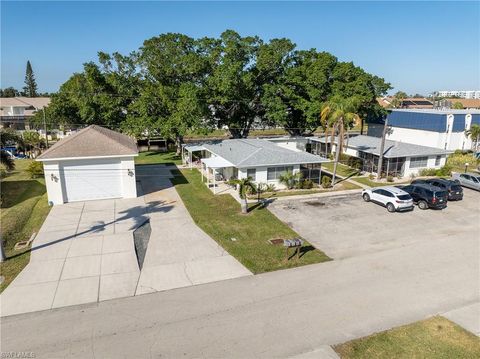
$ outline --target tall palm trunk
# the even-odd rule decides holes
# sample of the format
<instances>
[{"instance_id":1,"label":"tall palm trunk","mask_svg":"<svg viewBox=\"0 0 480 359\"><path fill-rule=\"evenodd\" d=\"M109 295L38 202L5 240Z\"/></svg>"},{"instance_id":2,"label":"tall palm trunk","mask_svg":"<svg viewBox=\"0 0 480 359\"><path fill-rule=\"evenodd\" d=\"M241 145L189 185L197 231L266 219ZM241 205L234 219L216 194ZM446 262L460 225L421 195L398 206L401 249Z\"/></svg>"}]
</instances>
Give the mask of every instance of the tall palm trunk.
<instances>
[{"instance_id":1,"label":"tall palm trunk","mask_svg":"<svg viewBox=\"0 0 480 359\"><path fill-rule=\"evenodd\" d=\"M339 129L337 139L336 151L335 156L334 167L332 179L332 186L334 186L335 185L336 175L338 163L340 159L340 155L343 149L343 134L344 130L343 122L343 118L340 118L340 119L338 123Z\"/></svg>"}]
</instances>

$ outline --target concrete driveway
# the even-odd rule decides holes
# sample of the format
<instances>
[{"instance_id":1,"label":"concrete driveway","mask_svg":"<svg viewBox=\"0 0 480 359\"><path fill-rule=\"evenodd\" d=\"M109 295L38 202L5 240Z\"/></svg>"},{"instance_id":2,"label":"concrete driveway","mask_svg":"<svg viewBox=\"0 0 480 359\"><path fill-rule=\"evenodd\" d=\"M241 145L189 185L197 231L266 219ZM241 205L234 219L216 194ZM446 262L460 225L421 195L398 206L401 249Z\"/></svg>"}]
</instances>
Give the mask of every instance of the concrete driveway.
<instances>
[{"instance_id":1,"label":"concrete driveway","mask_svg":"<svg viewBox=\"0 0 480 359\"><path fill-rule=\"evenodd\" d=\"M249 271L196 225L171 182L172 175L169 167L159 166L142 166L137 169L137 176L141 177L142 189L145 194L145 203L150 204L162 204L165 211L149 212L151 230L151 234L137 289L136 294L142 294L223 280L252 275Z\"/></svg>"},{"instance_id":2,"label":"concrete driveway","mask_svg":"<svg viewBox=\"0 0 480 359\"><path fill-rule=\"evenodd\" d=\"M134 199L117 199L71 203L53 207L33 243L30 262L0 296L2 316L107 300L251 275L252 273L226 252L212 239L196 226L169 179L173 176L167 166L142 166L137 168L137 178L141 183L137 192L144 195ZM152 229L141 272L139 267L134 242L133 231L148 220Z\"/></svg>"},{"instance_id":3,"label":"concrete driveway","mask_svg":"<svg viewBox=\"0 0 480 359\"><path fill-rule=\"evenodd\" d=\"M110 299L134 295L139 275L139 271L133 238L133 230L140 224L147 220L143 198L120 200L107 200L71 203L53 207L32 245L30 262L1 295L1 316Z\"/></svg>"},{"instance_id":4,"label":"concrete driveway","mask_svg":"<svg viewBox=\"0 0 480 359\"><path fill-rule=\"evenodd\" d=\"M323 251L329 256L335 259L347 258L423 242L427 240L434 240L444 235L457 235L463 233L477 233L480 220L480 192L464 189L464 200L457 202L449 202L447 208L443 210L419 210L416 206L413 212L397 213L389 214L384 207L371 203L365 203L359 194L355 195L314 199L290 200L277 201L272 203L268 207L272 212L315 246Z\"/></svg>"}]
</instances>

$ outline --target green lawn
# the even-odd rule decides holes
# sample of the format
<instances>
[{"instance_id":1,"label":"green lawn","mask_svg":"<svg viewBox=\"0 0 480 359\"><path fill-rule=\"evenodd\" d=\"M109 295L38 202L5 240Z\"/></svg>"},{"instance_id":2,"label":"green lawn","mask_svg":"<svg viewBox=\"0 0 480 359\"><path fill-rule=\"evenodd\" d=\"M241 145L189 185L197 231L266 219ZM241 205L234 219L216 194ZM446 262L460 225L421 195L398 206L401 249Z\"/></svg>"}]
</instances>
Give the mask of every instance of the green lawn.
<instances>
[{"instance_id":1,"label":"green lawn","mask_svg":"<svg viewBox=\"0 0 480 359\"><path fill-rule=\"evenodd\" d=\"M31 160L16 160L16 169L7 175L6 178L2 178L0 185L3 199L0 218L1 222L1 233L4 244L8 260L0 265L1 274L5 279L0 287L0 291L3 291L22 269L28 264L30 255L28 248L21 251L15 251L14 248L15 243L28 240L34 232L37 233L49 212L50 208L47 201L47 196L43 178L39 179L31 179L25 170Z\"/></svg>"},{"instance_id":2,"label":"green lawn","mask_svg":"<svg viewBox=\"0 0 480 359\"><path fill-rule=\"evenodd\" d=\"M335 346L334 348L341 358L389 359L393 358L400 359L420 358L427 359L480 358L480 341L478 337L446 319L438 316L432 318L372 335Z\"/></svg>"},{"instance_id":3,"label":"green lawn","mask_svg":"<svg viewBox=\"0 0 480 359\"><path fill-rule=\"evenodd\" d=\"M341 176L342 177L350 177L358 174L360 172L359 171L353 168L343 164L339 163L337 166L337 175ZM334 167L334 163L332 162L327 162L329 163L324 163L322 164L322 168L326 169L328 171L333 173Z\"/></svg>"},{"instance_id":4,"label":"green lawn","mask_svg":"<svg viewBox=\"0 0 480 359\"><path fill-rule=\"evenodd\" d=\"M142 152L135 158L135 164L182 164L181 157L176 154L177 153L173 151L165 152L148 151Z\"/></svg>"},{"instance_id":5,"label":"green lawn","mask_svg":"<svg viewBox=\"0 0 480 359\"><path fill-rule=\"evenodd\" d=\"M270 244L267 240L279 238L288 239L300 236L266 209L255 204L251 204L249 213L245 215L240 213L240 204L227 194L214 196L201 180L200 173L196 170L183 170L173 172L178 176L172 181L195 222L201 228L215 240L233 256L254 273L259 273L322 262L330 260L324 253L312 247L309 243L305 243L299 260L291 259L286 262L285 247ZM236 241L230 239L235 237Z\"/></svg>"},{"instance_id":6,"label":"green lawn","mask_svg":"<svg viewBox=\"0 0 480 359\"><path fill-rule=\"evenodd\" d=\"M370 187L376 187L387 186L400 185L409 184L411 180L408 180L400 182L376 182L371 180L367 177L353 177L350 179L356 182L361 183Z\"/></svg>"},{"instance_id":7,"label":"green lawn","mask_svg":"<svg viewBox=\"0 0 480 359\"><path fill-rule=\"evenodd\" d=\"M271 192L266 192L261 194L260 198L265 199L282 197L291 196L304 195L320 193L341 191L346 190L357 189L362 188L348 181L342 181L336 184L335 191L333 191L330 189L315 188L304 190L286 190ZM248 199L255 199L258 197L255 195L251 195Z\"/></svg>"}]
</instances>

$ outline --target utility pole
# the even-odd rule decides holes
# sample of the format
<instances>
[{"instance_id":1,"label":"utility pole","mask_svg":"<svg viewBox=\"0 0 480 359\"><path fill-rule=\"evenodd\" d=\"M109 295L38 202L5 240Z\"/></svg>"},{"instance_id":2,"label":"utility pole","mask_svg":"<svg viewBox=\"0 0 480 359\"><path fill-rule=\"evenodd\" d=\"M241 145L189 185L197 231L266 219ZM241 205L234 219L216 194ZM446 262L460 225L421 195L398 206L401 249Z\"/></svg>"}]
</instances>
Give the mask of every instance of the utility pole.
<instances>
[{"instance_id":1,"label":"utility pole","mask_svg":"<svg viewBox=\"0 0 480 359\"><path fill-rule=\"evenodd\" d=\"M46 120L45 107L42 108L43 114L43 121L45 133L46 139L46 147L48 150L48 136Z\"/></svg>"},{"instance_id":2,"label":"utility pole","mask_svg":"<svg viewBox=\"0 0 480 359\"><path fill-rule=\"evenodd\" d=\"M388 129L388 117L386 117L382 136L381 145L380 149L378 165L377 172L377 179L380 179L382 170L383 160L384 150L386 137Z\"/></svg>"}]
</instances>

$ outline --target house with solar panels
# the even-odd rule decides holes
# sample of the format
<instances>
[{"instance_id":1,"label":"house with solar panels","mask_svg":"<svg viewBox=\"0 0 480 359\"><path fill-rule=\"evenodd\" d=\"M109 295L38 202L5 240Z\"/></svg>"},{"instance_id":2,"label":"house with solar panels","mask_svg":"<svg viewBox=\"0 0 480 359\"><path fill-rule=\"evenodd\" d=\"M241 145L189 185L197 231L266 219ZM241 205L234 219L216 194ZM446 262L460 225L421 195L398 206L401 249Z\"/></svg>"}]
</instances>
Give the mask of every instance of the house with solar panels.
<instances>
[{"instance_id":1,"label":"house with solar panels","mask_svg":"<svg viewBox=\"0 0 480 359\"><path fill-rule=\"evenodd\" d=\"M457 150L468 150L472 148L472 140L466 135L466 131L470 129L473 124L480 125L480 110L455 110L395 109L387 116L389 129L387 133L387 140L396 141L454 151ZM382 137L384 123L370 123L368 129L368 136Z\"/></svg>"}]
</instances>

